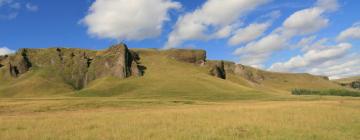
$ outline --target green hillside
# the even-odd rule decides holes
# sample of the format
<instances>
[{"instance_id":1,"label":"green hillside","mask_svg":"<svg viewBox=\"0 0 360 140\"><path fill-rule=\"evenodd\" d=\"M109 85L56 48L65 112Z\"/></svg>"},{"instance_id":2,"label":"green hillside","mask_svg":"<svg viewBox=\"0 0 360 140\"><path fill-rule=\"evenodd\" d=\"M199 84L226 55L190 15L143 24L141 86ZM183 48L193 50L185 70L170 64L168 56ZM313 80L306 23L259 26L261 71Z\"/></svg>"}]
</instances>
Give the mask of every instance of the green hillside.
<instances>
[{"instance_id":1,"label":"green hillside","mask_svg":"<svg viewBox=\"0 0 360 140\"><path fill-rule=\"evenodd\" d=\"M141 63L145 65L146 67L145 73L143 77L135 77L123 80L119 80L114 78L106 78L95 81L86 88L76 93L78 96L115 96L115 95L128 97L161 98L174 98L197 99L232 99L245 98L264 95L264 93L250 87L232 82L229 80L225 80L214 77L209 74L209 68L205 66L201 66L191 63L182 62L168 57L167 52L161 52L154 50L138 50L141 57Z\"/></svg>"},{"instance_id":2,"label":"green hillside","mask_svg":"<svg viewBox=\"0 0 360 140\"><path fill-rule=\"evenodd\" d=\"M106 50L96 52L92 51L86 60L90 59L100 63L88 64L88 70L82 57L74 57L82 60L73 60L64 56L73 55L70 49L65 49L67 55L59 57L65 62L59 61L53 65L50 64L54 61L45 61L52 58L43 58L33 53L29 53L34 56L29 55L29 60L38 65L30 68L28 72L25 72L17 77L14 77L10 75L4 59L2 63L4 66L0 68L0 97L37 97L60 96L97 97L108 97L113 96L125 98L156 98L179 99L220 100L229 100L244 99L263 98L275 96L291 96L290 91L295 88L314 89L337 89L342 87L330 81L326 77L315 76L307 74L278 73L265 71L246 66L236 64L232 62L212 61L206 60L206 52L202 50L179 50L131 49L131 54L138 57L136 62L139 69L143 69L143 76L130 76L124 79L111 75L102 64L109 62L113 64L117 64L107 60L110 53L112 59L114 55L122 55L111 51L117 51L116 46ZM81 79L88 78L88 73L81 73L91 70L92 67L98 67L94 70L103 70L99 72L108 74L101 76L91 76L97 78L91 81ZM79 79L86 82L81 89L75 88L73 82L69 83L69 80L74 81L79 81ZM55 52L55 48L51 50L45 50L46 53L40 51L42 55ZM226 74L226 77L217 77L219 74ZM81 54L81 50L76 49L77 54ZM100 71L90 71L94 74ZM64 68L62 63L68 64ZM120 47L126 47L126 45L120 45ZM130 70L134 70L133 65ZM117 68L110 70L119 70ZM75 79L70 79L76 76ZM67 73L62 72L66 70Z\"/></svg>"}]
</instances>

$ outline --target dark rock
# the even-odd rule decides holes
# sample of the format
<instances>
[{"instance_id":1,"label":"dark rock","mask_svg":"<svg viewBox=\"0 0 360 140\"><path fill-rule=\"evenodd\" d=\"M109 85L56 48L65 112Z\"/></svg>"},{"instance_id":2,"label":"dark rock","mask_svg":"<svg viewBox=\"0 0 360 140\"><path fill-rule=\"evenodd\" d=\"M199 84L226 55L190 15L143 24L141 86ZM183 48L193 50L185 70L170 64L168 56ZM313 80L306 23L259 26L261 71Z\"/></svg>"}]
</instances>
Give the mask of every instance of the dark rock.
<instances>
[{"instance_id":1,"label":"dark rock","mask_svg":"<svg viewBox=\"0 0 360 140\"><path fill-rule=\"evenodd\" d=\"M238 75L239 76L243 77L248 80L253 82L258 83L261 81L265 80L265 76L262 75L259 70L253 68L247 67L243 65L239 64L237 64L236 66L235 64L234 74Z\"/></svg>"},{"instance_id":2,"label":"dark rock","mask_svg":"<svg viewBox=\"0 0 360 140\"><path fill-rule=\"evenodd\" d=\"M171 50L166 50L165 52L169 58L179 60L177 61L181 61L191 63L203 65L206 61L206 51L202 50L197 50L179 49L169 49Z\"/></svg>"},{"instance_id":3,"label":"dark rock","mask_svg":"<svg viewBox=\"0 0 360 140\"><path fill-rule=\"evenodd\" d=\"M32 64L29 59L28 53L28 49L22 49L18 51L18 52L15 56L11 57L10 56L9 65L9 69L11 76L15 77L19 76L19 75L27 72L32 66Z\"/></svg>"},{"instance_id":4,"label":"dark rock","mask_svg":"<svg viewBox=\"0 0 360 140\"><path fill-rule=\"evenodd\" d=\"M27 72L33 67L50 69L53 73L61 76L65 82L71 85L76 89L84 88L88 83L94 80L105 77L115 77L123 79L132 76L142 76L144 70L138 61L140 57L129 50L125 44L118 44L120 45L115 45L104 51L95 51L80 49L55 48L43 49L22 49L13 56L10 56L9 63L9 72L13 77L17 77Z\"/></svg>"},{"instance_id":5,"label":"dark rock","mask_svg":"<svg viewBox=\"0 0 360 140\"><path fill-rule=\"evenodd\" d=\"M224 61L219 61L221 62L211 62L208 64L206 64L211 66L210 72L210 75L223 79L226 79L226 74L224 66Z\"/></svg>"}]
</instances>

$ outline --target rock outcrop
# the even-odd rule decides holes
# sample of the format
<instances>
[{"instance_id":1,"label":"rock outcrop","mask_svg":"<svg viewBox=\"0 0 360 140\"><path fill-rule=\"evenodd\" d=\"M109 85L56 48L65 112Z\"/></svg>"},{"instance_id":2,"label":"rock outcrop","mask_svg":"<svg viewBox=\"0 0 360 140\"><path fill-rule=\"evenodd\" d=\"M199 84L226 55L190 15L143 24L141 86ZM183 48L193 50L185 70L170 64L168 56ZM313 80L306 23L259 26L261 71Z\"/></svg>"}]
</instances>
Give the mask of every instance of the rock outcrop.
<instances>
[{"instance_id":1,"label":"rock outcrop","mask_svg":"<svg viewBox=\"0 0 360 140\"><path fill-rule=\"evenodd\" d=\"M226 76L225 65L224 61L210 61L206 62L206 65L210 67L210 72L209 70L210 75L223 79L226 79Z\"/></svg>"},{"instance_id":2,"label":"rock outcrop","mask_svg":"<svg viewBox=\"0 0 360 140\"><path fill-rule=\"evenodd\" d=\"M71 85L76 89L84 88L88 83L94 80L105 77L109 77L126 78L132 76L142 76L144 68L139 63L140 57L135 53L130 51L125 44L118 44L120 45L115 45L104 51L96 51L80 49L60 48L38 49L20 49L16 54L9 56L7 65L3 63L1 64L7 66L12 77L17 77L27 72L32 69L45 69L50 70L54 74L60 75L64 80L67 83Z\"/></svg>"},{"instance_id":3,"label":"rock outcrop","mask_svg":"<svg viewBox=\"0 0 360 140\"><path fill-rule=\"evenodd\" d=\"M169 49L171 50L166 50L165 52L169 58L174 59L180 61L191 63L193 63L203 65L206 61L206 51L204 50L197 50L179 49Z\"/></svg>"},{"instance_id":4,"label":"rock outcrop","mask_svg":"<svg viewBox=\"0 0 360 140\"><path fill-rule=\"evenodd\" d=\"M235 65L234 74L245 78L246 79L253 82L258 83L261 81L262 81L266 78L256 69L250 68L240 64L236 64L238 65Z\"/></svg>"},{"instance_id":5,"label":"rock outcrop","mask_svg":"<svg viewBox=\"0 0 360 140\"><path fill-rule=\"evenodd\" d=\"M32 66L32 64L29 59L28 53L28 49L20 49L18 53L14 56L9 58L9 69L11 76L16 77L28 71Z\"/></svg>"}]
</instances>

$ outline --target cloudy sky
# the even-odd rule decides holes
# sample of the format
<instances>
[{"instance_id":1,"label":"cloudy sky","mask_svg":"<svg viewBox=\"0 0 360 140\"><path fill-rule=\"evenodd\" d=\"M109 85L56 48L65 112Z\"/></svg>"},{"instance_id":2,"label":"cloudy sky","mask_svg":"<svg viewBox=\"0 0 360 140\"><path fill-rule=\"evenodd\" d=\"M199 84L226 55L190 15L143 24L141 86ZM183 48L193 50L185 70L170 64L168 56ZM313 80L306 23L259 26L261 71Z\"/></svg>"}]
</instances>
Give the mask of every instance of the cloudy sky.
<instances>
[{"instance_id":1,"label":"cloudy sky","mask_svg":"<svg viewBox=\"0 0 360 140\"><path fill-rule=\"evenodd\" d=\"M132 48L157 48L161 49L182 48L193 48L207 50L209 59L223 59L268 70L282 72L304 72L319 75L327 75L334 79L356 75L360 75L360 13L360 1L356 0L60 0L54 1L46 0L0 0L0 55L11 53L20 48L43 48L59 46L93 49L103 49L114 43L125 42Z\"/></svg>"}]
</instances>

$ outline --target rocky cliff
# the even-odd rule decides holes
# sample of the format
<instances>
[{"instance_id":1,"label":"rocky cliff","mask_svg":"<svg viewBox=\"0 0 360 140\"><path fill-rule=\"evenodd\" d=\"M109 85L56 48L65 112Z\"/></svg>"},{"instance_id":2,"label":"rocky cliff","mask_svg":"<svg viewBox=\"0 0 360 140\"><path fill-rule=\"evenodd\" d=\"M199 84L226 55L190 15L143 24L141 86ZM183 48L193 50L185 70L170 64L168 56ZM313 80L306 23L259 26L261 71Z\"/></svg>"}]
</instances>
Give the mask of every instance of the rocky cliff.
<instances>
[{"instance_id":1,"label":"rocky cliff","mask_svg":"<svg viewBox=\"0 0 360 140\"><path fill-rule=\"evenodd\" d=\"M164 52L169 58L174 59L176 60L185 62L198 64L203 65L206 61L206 51L204 50L198 50L180 49L172 49L168 50L165 50Z\"/></svg>"},{"instance_id":2,"label":"rocky cliff","mask_svg":"<svg viewBox=\"0 0 360 140\"><path fill-rule=\"evenodd\" d=\"M71 85L76 89L80 89L86 86L91 81L104 77L109 77L126 78L132 76L141 76L143 73L143 66L141 66L139 62L140 58L136 53L129 50L125 44L120 44L109 47L109 49L101 51L96 51L80 49L60 48L38 49L20 49L16 54L9 56L4 56L0 57L0 65L2 69L8 69L9 75L15 78L20 76L31 70L40 69L50 69L53 73L61 76L65 82Z\"/></svg>"},{"instance_id":3,"label":"rocky cliff","mask_svg":"<svg viewBox=\"0 0 360 140\"><path fill-rule=\"evenodd\" d=\"M145 78L136 79L138 82L144 79L144 81L153 84L158 84L157 77L169 82L176 75L180 75L193 72L194 75L202 75L202 78L209 78L205 74L213 76L217 78L252 88L277 89L284 91L288 91L294 88L309 88L314 89L318 88L341 87L338 85L329 81L327 77L314 76L309 74L279 73L262 70L228 61L207 60L206 55L206 51L202 50L174 49L167 50L149 49L128 49L125 44L113 45L108 49L99 51L70 48L27 49L21 49L15 54L7 56L0 56L0 92L7 93L10 91L17 92L14 88L22 87L32 82L41 80L36 87L35 92L41 91L48 92L42 86L52 84L60 89L65 86L75 89L81 89L93 86L92 82L96 85L101 85L103 81L110 77L114 77L118 79L122 79L133 76L150 75ZM103 86L106 88L115 83L110 83ZM149 78L155 78L155 81L149 82ZM164 88L168 85L165 82L163 86L158 88ZM178 76L178 81L186 81ZM191 80L199 80L199 76ZM140 63L140 57L142 60L144 64ZM142 88L137 86L132 86L135 88ZM216 79L210 77L211 81ZM11 86L16 83L18 86ZM127 89L127 86L120 87ZM120 80L118 84L124 82ZM60 85L55 84L60 82Z\"/></svg>"}]
</instances>

